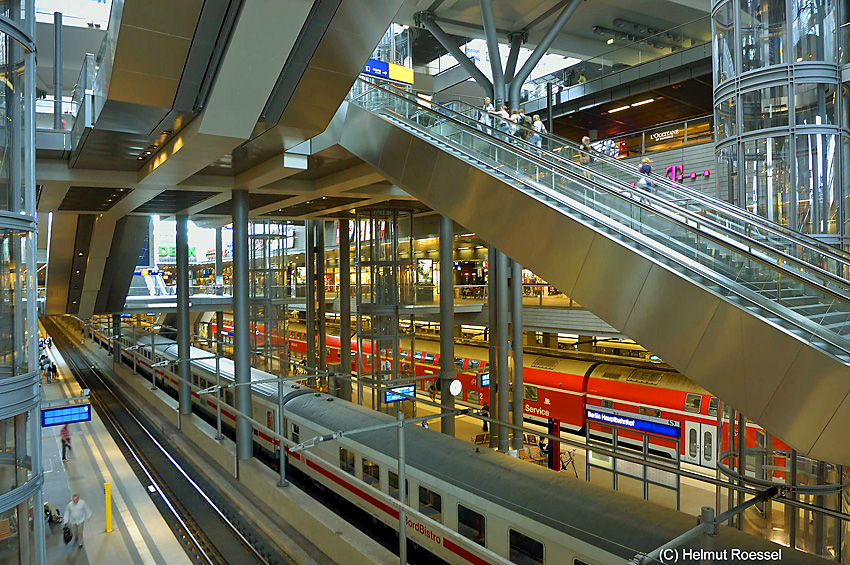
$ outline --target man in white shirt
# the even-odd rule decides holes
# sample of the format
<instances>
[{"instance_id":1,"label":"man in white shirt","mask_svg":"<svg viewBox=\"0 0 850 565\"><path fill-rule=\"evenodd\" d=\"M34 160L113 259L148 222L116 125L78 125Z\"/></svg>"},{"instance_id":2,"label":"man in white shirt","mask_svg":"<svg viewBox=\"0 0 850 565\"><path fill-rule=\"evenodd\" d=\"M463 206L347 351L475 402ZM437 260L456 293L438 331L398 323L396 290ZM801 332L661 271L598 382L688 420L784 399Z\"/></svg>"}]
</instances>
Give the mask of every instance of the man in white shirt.
<instances>
[{"instance_id":1,"label":"man in white shirt","mask_svg":"<svg viewBox=\"0 0 850 565\"><path fill-rule=\"evenodd\" d=\"M78 494L74 494L71 501L66 507L63 517L63 525L68 525L72 534L73 538L81 549L83 546L83 531L85 522L91 518L92 513L85 501L81 500Z\"/></svg>"}]
</instances>

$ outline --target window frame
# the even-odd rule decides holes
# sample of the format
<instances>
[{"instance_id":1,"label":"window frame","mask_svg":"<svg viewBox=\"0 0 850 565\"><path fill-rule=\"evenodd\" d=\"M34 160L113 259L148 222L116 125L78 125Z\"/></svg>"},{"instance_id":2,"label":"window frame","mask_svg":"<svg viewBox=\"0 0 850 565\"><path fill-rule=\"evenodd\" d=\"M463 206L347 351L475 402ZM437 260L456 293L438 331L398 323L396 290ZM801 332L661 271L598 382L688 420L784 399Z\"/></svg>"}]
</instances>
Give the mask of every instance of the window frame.
<instances>
[{"instance_id":1,"label":"window frame","mask_svg":"<svg viewBox=\"0 0 850 565\"><path fill-rule=\"evenodd\" d=\"M702 403L703 398L701 394L693 393L687 393L684 402L684 411L690 413L699 414L701 413ZM695 410L689 407L689 400L693 400L695 397L697 401Z\"/></svg>"},{"instance_id":2,"label":"window frame","mask_svg":"<svg viewBox=\"0 0 850 565\"><path fill-rule=\"evenodd\" d=\"M365 457L361 457L361 478L366 484L381 491L380 484L381 470L379 464ZM377 476L372 475L371 473L367 473L367 468L377 470Z\"/></svg>"},{"instance_id":3,"label":"window frame","mask_svg":"<svg viewBox=\"0 0 850 565\"><path fill-rule=\"evenodd\" d=\"M442 495L439 493L419 483L417 491L418 511L430 519L442 524L444 523L442 507ZM432 494L431 501L434 502L434 496L439 503L439 516L435 517L428 512L424 511L422 498L423 490ZM436 508L433 504L429 508Z\"/></svg>"},{"instance_id":4,"label":"window frame","mask_svg":"<svg viewBox=\"0 0 850 565\"><path fill-rule=\"evenodd\" d=\"M487 530L487 520L485 515L459 502L457 504L457 530L459 535L484 547L486 547ZM482 537L481 541L466 535L460 531L461 521L461 517L460 510L461 508L476 515L481 518L482 528L481 533ZM464 524L464 526L471 528L468 524Z\"/></svg>"},{"instance_id":5,"label":"window frame","mask_svg":"<svg viewBox=\"0 0 850 565\"><path fill-rule=\"evenodd\" d=\"M546 550L545 543L534 538L520 531L510 527L509 526L507 534L508 559L515 563L517 562L511 560L511 552L513 545L511 542L511 533L517 534L521 536L539 544L542 548L542 556L538 563L545 564L546 554Z\"/></svg>"}]
</instances>

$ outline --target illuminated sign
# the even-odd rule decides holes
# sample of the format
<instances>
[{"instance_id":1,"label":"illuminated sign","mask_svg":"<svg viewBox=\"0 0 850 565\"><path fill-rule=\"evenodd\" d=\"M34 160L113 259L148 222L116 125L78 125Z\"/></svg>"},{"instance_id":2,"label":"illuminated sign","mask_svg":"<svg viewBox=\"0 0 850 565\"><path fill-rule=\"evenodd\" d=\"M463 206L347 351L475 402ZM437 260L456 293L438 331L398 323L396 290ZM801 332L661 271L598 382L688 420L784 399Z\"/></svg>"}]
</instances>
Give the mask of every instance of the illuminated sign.
<instances>
[{"instance_id":1,"label":"illuminated sign","mask_svg":"<svg viewBox=\"0 0 850 565\"><path fill-rule=\"evenodd\" d=\"M680 438L680 423L674 420L667 420L634 414L614 411L614 413L598 410L586 409L586 418L591 421L618 427L656 435L661 435L674 438Z\"/></svg>"},{"instance_id":2,"label":"illuminated sign","mask_svg":"<svg viewBox=\"0 0 850 565\"><path fill-rule=\"evenodd\" d=\"M656 142L669 140L678 135L679 135L681 130L677 128L678 129L673 129L659 132L655 132L649 135L650 139Z\"/></svg>"},{"instance_id":3,"label":"illuminated sign","mask_svg":"<svg viewBox=\"0 0 850 565\"><path fill-rule=\"evenodd\" d=\"M91 420L91 404L81 404L59 408L48 408L42 409L42 427L47 427L87 421Z\"/></svg>"},{"instance_id":4,"label":"illuminated sign","mask_svg":"<svg viewBox=\"0 0 850 565\"><path fill-rule=\"evenodd\" d=\"M415 385L409 385L405 386L392 388L385 392L385 403L391 403L406 400L410 397L414 396L415 392Z\"/></svg>"},{"instance_id":5,"label":"illuminated sign","mask_svg":"<svg viewBox=\"0 0 850 565\"><path fill-rule=\"evenodd\" d=\"M377 60L370 58L367 62L362 71L363 74L384 78L413 85L414 77L413 69L404 66Z\"/></svg>"},{"instance_id":6,"label":"illuminated sign","mask_svg":"<svg viewBox=\"0 0 850 565\"><path fill-rule=\"evenodd\" d=\"M169 263L176 262L177 256L177 250L176 246L161 245L163 246L158 246L157 258L159 262ZM188 249L188 253L189 261L197 261L196 248L197 247L191 246Z\"/></svg>"},{"instance_id":7,"label":"illuminated sign","mask_svg":"<svg viewBox=\"0 0 850 565\"><path fill-rule=\"evenodd\" d=\"M364 67L362 73L383 78L389 78L389 63L370 58Z\"/></svg>"},{"instance_id":8,"label":"illuminated sign","mask_svg":"<svg viewBox=\"0 0 850 565\"><path fill-rule=\"evenodd\" d=\"M480 389L481 388L488 387L490 383L490 375L489 371L484 373L480 373L478 377L479 383L478 385Z\"/></svg>"}]
</instances>

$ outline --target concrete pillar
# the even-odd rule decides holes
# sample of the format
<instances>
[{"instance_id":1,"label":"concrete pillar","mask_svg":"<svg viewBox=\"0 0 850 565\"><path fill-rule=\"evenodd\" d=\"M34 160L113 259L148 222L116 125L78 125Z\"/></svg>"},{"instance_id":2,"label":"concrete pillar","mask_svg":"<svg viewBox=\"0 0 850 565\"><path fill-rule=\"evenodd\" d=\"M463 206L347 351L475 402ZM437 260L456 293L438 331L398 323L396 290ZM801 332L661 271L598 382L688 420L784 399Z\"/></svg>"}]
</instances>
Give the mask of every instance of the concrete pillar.
<instances>
[{"instance_id":1,"label":"concrete pillar","mask_svg":"<svg viewBox=\"0 0 850 565\"><path fill-rule=\"evenodd\" d=\"M189 383L191 379L189 358L190 354L189 290L188 216L184 214L176 216L177 278L177 320L178 374L181 379L178 388L179 413L185 415L191 414L191 395Z\"/></svg>"},{"instance_id":2,"label":"concrete pillar","mask_svg":"<svg viewBox=\"0 0 850 565\"><path fill-rule=\"evenodd\" d=\"M114 363L119 364L121 363L121 348L122 346L120 341L121 335L121 314L113 314L112 318L113 350L113 359Z\"/></svg>"},{"instance_id":3,"label":"concrete pillar","mask_svg":"<svg viewBox=\"0 0 850 565\"><path fill-rule=\"evenodd\" d=\"M543 332L543 341L542 346L548 348L557 349L558 345L558 333L553 333Z\"/></svg>"},{"instance_id":4,"label":"concrete pillar","mask_svg":"<svg viewBox=\"0 0 850 565\"><path fill-rule=\"evenodd\" d=\"M216 228L216 236L215 274L217 283L219 277L223 277L223 252L222 227ZM222 336L224 320L222 311L216 311L215 316L217 331L214 337L216 341L215 351L221 356L223 340ZM223 295L225 289L216 287L216 295Z\"/></svg>"},{"instance_id":5,"label":"concrete pillar","mask_svg":"<svg viewBox=\"0 0 850 565\"><path fill-rule=\"evenodd\" d=\"M499 422L509 422L509 374L508 359L509 355L508 342L508 312L509 296L507 282L509 259L503 252L497 252L497 280L498 284L497 299L497 326L496 337L498 356L498 387L499 391L497 411ZM499 431L498 449L506 453L509 448L509 428L501 425Z\"/></svg>"},{"instance_id":6,"label":"concrete pillar","mask_svg":"<svg viewBox=\"0 0 850 565\"><path fill-rule=\"evenodd\" d=\"M251 381L249 303L248 214L247 190L234 190L232 194L233 252L233 353L235 380L235 408L245 414L251 414L251 393L250 386L245 386ZM250 422L244 418L237 417L236 428L237 460L245 460L251 458L253 453L252 432Z\"/></svg>"},{"instance_id":7,"label":"concrete pillar","mask_svg":"<svg viewBox=\"0 0 850 565\"><path fill-rule=\"evenodd\" d=\"M536 332L530 331L524 333L524 345L533 347L537 345L536 336Z\"/></svg>"},{"instance_id":8,"label":"concrete pillar","mask_svg":"<svg viewBox=\"0 0 850 565\"><path fill-rule=\"evenodd\" d=\"M350 250L349 221L340 221L339 234L340 300L340 359L341 371L349 377L351 372L351 323L350 300ZM350 380L343 380L340 384L340 394L343 399L352 401L352 385Z\"/></svg>"},{"instance_id":9,"label":"concrete pillar","mask_svg":"<svg viewBox=\"0 0 850 565\"><path fill-rule=\"evenodd\" d=\"M497 415L498 399L498 379L499 373L497 341L495 335L497 324L498 279L497 258L498 252L494 247L488 246L488 333L488 355L490 372L489 377L489 406L491 415ZM494 424L489 427L490 432L489 447L494 448L498 446L498 426Z\"/></svg>"},{"instance_id":10,"label":"concrete pillar","mask_svg":"<svg viewBox=\"0 0 850 565\"><path fill-rule=\"evenodd\" d=\"M512 424L523 426L523 345L522 316L522 284L521 265L515 261L510 261L511 265L512 339L513 363L514 367L513 382L512 413ZM522 449L523 445L522 433L514 430L511 449Z\"/></svg>"},{"instance_id":11,"label":"concrete pillar","mask_svg":"<svg viewBox=\"0 0 850 565\"><path fill-rule=\"evenodd\" d=\"M460 324L455 324L453 327L453 337L458 338L462 338L463 336L462 329L462 325Z\"/></svg>"},{"instance_id":12,"label":"concrete pillar","mask_svg":"<svg viewBox=\"0 0 850 565\"><path fill-rule=\"evenodd\" d=\"M440 376L441 410L442 415L451 414L454 407L454 398L450 392L450 384L455 379L454 350L454 337L452 329L454 325L453 252L453 220L443 215L440 220L439 247L440 273ZM455 425L454 416L450 415L441 419L441 432L453 437L455 433Z\"/></svg>"}]
</instances>

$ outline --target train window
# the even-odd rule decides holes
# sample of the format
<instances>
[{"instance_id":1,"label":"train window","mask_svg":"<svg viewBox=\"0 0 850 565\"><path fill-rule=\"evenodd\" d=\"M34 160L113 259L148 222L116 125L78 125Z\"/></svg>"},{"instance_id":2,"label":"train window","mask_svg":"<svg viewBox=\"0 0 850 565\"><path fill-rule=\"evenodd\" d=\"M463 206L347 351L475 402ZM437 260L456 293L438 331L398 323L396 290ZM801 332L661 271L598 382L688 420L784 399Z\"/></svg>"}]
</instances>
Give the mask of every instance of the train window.
<instances>
[{"instance_id":1,"label":"train window","mask_svg":"<svg viewBox=\"0 0 850 565\"><path fill-rule=\"evenodd\" d=\"M355 475L355 456L353 452L351 452L344 448L340 447L339 450L339 455L340 467L343 471L347 472L353 476Z\"/></svg>"},{"instance_id":2,"label":"train window","mask_svg":"<svg viewBox=\"0 0 850 565\"><path fill-rule=\"evenodd\" d=\"M614 406L614 402L611 400L604 400L604 399L600 401L600 406L603 408L608 408L612 409Z\"/></svg>"},{"instance_id":3,"label":"train window","mask_svg":"<svg viewBox=\"0 0 850 565\"><path fill-rule=\"evenodd\" d=\"M468 363L467 369L470 370L476 369L480 368L481 364L481 361L477 360L470 359Z\"/></svg>"},{"instance_id":4,"label":"train window","mask_svg":"<svg viewBox=\"0 0 850 565\"><path fill-rule=\"evenodd\" d=\"M423 353L421 352L414 352L414 357L415 361L420 362L422 362L423 357Z\"/></svg>"},{"instance_id":5,"label":"train window","mask_svg":"<svg viewBox=\"0 0 850 565\"><path fill-rule=\"evenodd\" d=\"M362 461L362 473L364 482L377 489L380 489L380 468L378 464L364 458Z\"/></svg>"},{"instance_id":6,"label":"train window","mask_svg":"<svg viewBox=\"0 0 850 565\"><path fill-rule=\"evenodd\" d=\"M192 375L192 381L195 386L199 386L199 377L196 375Z\"/></svg>"},{"instance_id":7,"label":"train window","mask_svg":"<svg viewBox=\"0 0 850 565\"><path fill-rule=\"evenodd\" d=\"M391 497L398 500L399 496L399 488L398 475L392 471L388 471L388 492ZM407 479L405 481L405 504L409 504L409 496L410 494L409 483Z\"/></svg>"},{"instance_id":8,"label":"train window","mask_svg":"<svg viewBox=\"0 0 850 565\"><path fill-rule=\"evenodd\" d=\"M442 524L441 496L433 491L422 486L419 486L419 511L428 517Z\"/></svg>"},{"instance_id":9,"label":"train window","mask_svg":"<svg viewBox=\"0 0 850 565\"><path fill-rule=\"evenodd\" d=\"M488 362L484 362L481 367L481 369L482 371L490 369L489 368L489 364Z\"/></svg>"},{"instance_id":10,"label":"train window","mask_svg":"<svg viewBox=\"0 0 850 565\"><path fill-rule=\"evenodd\" d=\"M513 563L523 565L544 564L544 544L532 538L510 528L509 533L509 560Z\"/></svg>"},{"instance_id":11,"label":"train window","mask_svg":"<svg viewBox=\"0 0 850 565\"><path fill-rule=\"evenodd\" d=\"M423 359L424 359L424 363L429 364L433 364L435 360L435 355L431 353L425 353Z\"/></svg>"},{"instance_id":12,"label":"train window","mask_svg":"<svg viewBox=\"0 0 850 565\"><path fill-rule=\"evenodd\" d=\"M454 359L454 363L457 369L463 370L464 360L464 359L456 357Z\"/></svg>"},{"instance_id":13,"label":"train window","mask_svg":"<svg viewBox=\"0 0 850 565\"><path fill-rule=\"evenodd\" d=\"M656 417L661 418L661 410L647 407L640 406L639 409L639 414L647 416Z\"/></svg>"},{"instance_id":14,"label":"train window","mask_svg":"<svg viewBox=\"0 0 850 565\"><path fill-rule=\"evenodd\" d=\"M404 350L400 351L400 357L405 360L409 359L410 355L410 351L408 350Z\"/></svg>"},{"instance_id":15,"label":"train window","mask_svg":"<svg viewBox=\"0 0 850 565\"><path fill-rule=\"evenodd\" d=\"M483 546L485 545L485 518L482 514L458 504L458 533L463 536Z\"/></svg>"},{"instance_id":16,"label":"train window","mask_svg":"<svg viewBox=\"0 0 850 565\"><path fill-rule=\"evenodd\" d=\"M708 410L708 416L717 416L718 408L718 401L717 397L712 397L709 399Z\"/></svg>"},{"instance_id":17,"label":"train window","mask_svg":"<svg viewBox=\"0 0 850 565\"><path fill-rule=\"evenodd\" d=\"M466 397L467 402L473 403L474 404L478 404L480 400L480 395L478 391L474 391L470 390L471 391L467 391L467 399Z\"/></svg>"},{"instance_id":18,"label":"train window","mask_svg":"<svg viewBox=\"0 0 850 565\"><path fill-rule=\"evenodd\" d=\"M574 565L589 565L589 564L585 562L578 559L574 559L573 564Z\"/></svg>"},{"instance_id":19,"label":"train window","mask_svg":"<svg viewBox=\"0 0 850 565\"><path fill-rule=\"evenodd\" d=\"M229 391L225 391L225 403L231 406L233 406L234 401L233 398L233 394L232 392L228 390Z\"/></svg>"},{"instance_id":20,"label":"train window","mask_svg":"<svg viewBox=\"0 0 850 565\"><path fill-rule=\"evenodd\" d=\"M700 413L701 403L702 398L701 395L690 393L686 395L685 403L684 407L685 411L695 413Z\"/></svg>"},{"instance_id":21,"label":"train window","mask_svg":"<svg viewBox=\"0 0 850 565\"><path fill-rule=\"evenodd\" d=\"M523 385L523 399L532 402L538 402L538 388L534 386L527 385Z\"/></svg>"},{"instance_id":22,"label":"train window","mask_svg":"<svg viewBox=\"0 0 850 565\"><path fill-rule=\"evenodd\" d=\"M299 425L296 424L292 424L291 429L291 439L295 444L300 443L300 429Z\"/></svg>"}]
</instances>

